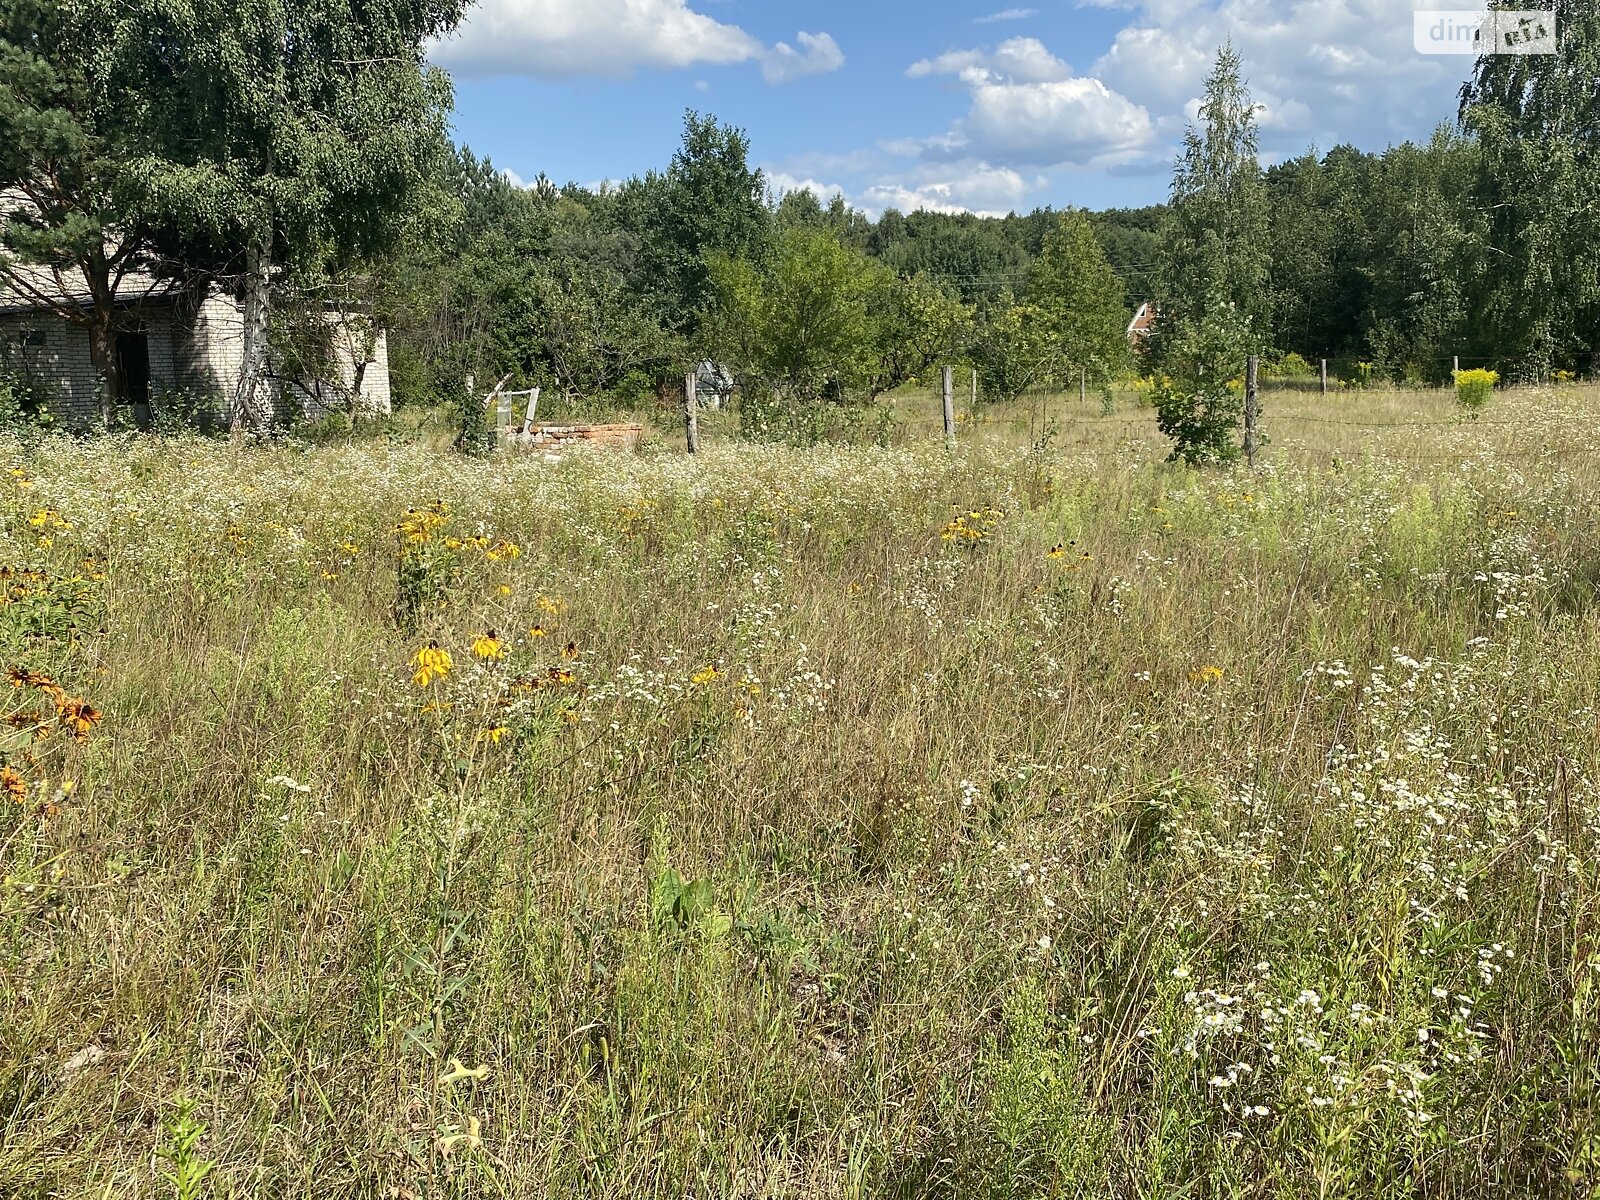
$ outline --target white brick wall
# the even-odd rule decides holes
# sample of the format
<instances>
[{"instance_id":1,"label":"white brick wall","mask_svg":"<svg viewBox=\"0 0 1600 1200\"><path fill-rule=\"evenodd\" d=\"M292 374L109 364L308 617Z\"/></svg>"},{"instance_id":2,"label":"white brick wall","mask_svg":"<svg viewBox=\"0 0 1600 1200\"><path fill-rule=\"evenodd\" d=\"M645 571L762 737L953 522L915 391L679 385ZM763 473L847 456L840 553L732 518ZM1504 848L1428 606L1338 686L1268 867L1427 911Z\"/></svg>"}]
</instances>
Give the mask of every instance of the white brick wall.
<instances>
[{"instance_id":1,"label":"white brick wall","mask_svg":"<svg viewBox=\"0 0 1600 1200\"><path fill-rule=\"evenodd\" d=\"M164 395L183 394L187 400L214 403L217 421L226 423L243 359L243 322L240 306L230 297L216 293L202 301L191 320L173 304L147 308L141 319L149 339L152 403L159 409ZM97 380L86 330L48 314L0 314L0 336L15 344L27 330L43 332L46 344L17 349L28 370L53 393L56 418L69 428L90 428L98 422ZM365 410L374 414L392 411L386 339L379 330L360 394ZM271 380L264 389L272 420L311 415L313 393ZM351 348L363 344L364 338L345 336L336 328L334 342L339 384L348 389L355 372ZM289 393L296 412L285 411L285 392ZM343 408L342 391L328 403ZM330 321L341 322L341 317L330 314Z\"/></svg>"},{"instance_id":2,"label":"white brick wall","mask_svg":"<svg viewBox=\"0 0 1600 1200\"><path fill-rule=\"evenodd\" d=\"M8 314L0 318L0 334L9 342L8 357L13 356L30 375L55 394L54 412L58 420L69 427L82 427L93 423L98 413L97 378L91 355L87 330L48 315ZM44 345L18 345L30 332L44 334Z\"/></svg>"},{"instance_id":3,"label":"white brick wall","mask_svg":"<svg viewBox=\"0 0 1600 1200\"><path fill-rule=\"evenodd\" d=\"M365 329L358 324L348 324L341 314L331 313L327 315L332 341L335 379L322 384L285 381L285 390L291 394L290 403L298 403L302 415L313 417L325 413L345 410L348 392L355 380L358 356L371 353L362 380L359 401L362 411L369 415L390 413L392 409L386 335L382 329L376 331L369 346Z\"/></svg>"}]
</instances>

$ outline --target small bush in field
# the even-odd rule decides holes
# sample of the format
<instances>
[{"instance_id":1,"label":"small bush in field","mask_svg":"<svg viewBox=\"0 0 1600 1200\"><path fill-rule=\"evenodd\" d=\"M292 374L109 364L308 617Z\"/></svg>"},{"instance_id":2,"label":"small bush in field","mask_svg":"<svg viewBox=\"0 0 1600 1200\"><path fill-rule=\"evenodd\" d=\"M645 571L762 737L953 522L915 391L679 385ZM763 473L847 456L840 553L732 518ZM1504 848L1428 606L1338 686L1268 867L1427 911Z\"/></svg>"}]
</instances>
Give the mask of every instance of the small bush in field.
<instances>
[{"instance_id":1,"label":"small bush in field","mask_svg":"<svg viewBox=\"0 0 1600 1200\"><path fill-rule=\"evenodd\" d=\"M1498 372L1482 369L1463 371L1458 370L1453 373L1456 388L1458 405L1465 411L1474 416L1486 406L1499 379Z\"/></svg>"},{"instance_id":2,"label":"small bush in field","mask_svg":"<svg viewBox=\"0 0 1600 1200\"><path fill-rule=\"evenodd\" d=\"M1316 377L1319 370L1297 352L1290 352L1279 361L1269 366L1265 373L1268 377L1287 379L1304 379Z\"/></svg>"}]
</instances>

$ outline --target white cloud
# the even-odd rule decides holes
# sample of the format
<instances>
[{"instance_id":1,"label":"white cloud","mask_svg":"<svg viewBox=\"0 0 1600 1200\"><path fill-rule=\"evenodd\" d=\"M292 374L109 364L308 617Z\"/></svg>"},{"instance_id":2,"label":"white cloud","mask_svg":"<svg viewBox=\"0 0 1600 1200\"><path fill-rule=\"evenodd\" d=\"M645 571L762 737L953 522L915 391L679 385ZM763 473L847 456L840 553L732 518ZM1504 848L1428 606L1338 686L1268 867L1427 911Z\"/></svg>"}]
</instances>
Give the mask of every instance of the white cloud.
<instances>
[{"instance_id":1,"label":"white cloud","mask_svg":"<svg viewBox=\"0 0 1600 1200\"><path fill-rule=\"evenodd\" d=\"M1023 20L1030 18L1037 15L1038 10L1030 8L1012 8L974 19L974 24L985 24Z\"/></svg>"},{"instance_id":2,"label":"white cloud","mask_svg":"<svg viewBox=\"0 0 1600 1200\"><path fill-rule=\"evenodd\" d=\"M1030 180L1014 170L977 161L946 164L914 174L907 178L883 180L864 188L857 205L875 217L891 206L903 212L926 211L952 213L970 212L990 216L1002 216L1023 206L1030 191L1042 186L1045 181L1037 178Z\"/></svg>"},{"instance_id":3,"label":"white cloud","mask_svg":"<svg viewBox=\"0 0 1600 1200\"><path fill-rule=\"evenodd\" d=\"M874 218L890 207L906 212L921 210L955 213L970 212L998 216L1026 206L1028 195L1046 183L1045 179L1026 177L1017 171L976 161L915 164L890 168L881 160L873 161L862 155L832 162L857 180L854 186L826 182L805 168L828 166L822 161L802 159L763 169L771 191L778 196L795 191L810 190L825 206L835 195Z\"/></svg>"},{"instance_id":4,"label":"white cloud","mask_svg":"<svg viewBox=\"0 0 1600 1200\"><path fill-rule=\"evenodd\" d=\"M1068 79L1073 74L1070 66L1058 58L1037 38L1011 38L992 51L982 50L953 51L914 63L906 72L910 78L919 78L943 74L954 75L969 83L1002 78L1021 83L1035 83Z\"/></svg>"},{"instance_id":5,"label":"white cloud","mask_svg":"<svg viewBox=\"0 0 1600 1200\"><path fill-rule=\"evenodd\" d=\"M798 51L785 42L779 42L764 57L762 65L763 78L770 84L781 84L805 77L833 72L843 66L845 58L836 41L827 33L814 34L801 32L796 36L803 49Z\"/></svg>"},{"instance_id":6,"label":"white cloud","mask_svg":"<svg viewBox=\"0 0 1600 1200\"><path fill-rule=\"evenodd\" d=\"M945 134L925 140L923 154L934 159L973 160L1027 168L1124 162L1146 150L1155 138L1155 126L1147 110L1107 87L1098 79L1075 76L1069 66L1035 38L1015 38L992 50L955 51L913 64L907 71L912 78L953 74L971 94L970 112Z\"/></svg>"},{"instance_id":7,"label":"white cloud","mask_svg":"<svg viewBox=\"0 0 1600 1200\"><path fill-rule=\"evenodd\" d=\"M508 75L552 79L588 77L624 77L639 69L679 69L695 66L759 62L769 83L836 69L843 61L842 52L829 34L799 34L800 51L782 42L769 49L739 26L719 21L689 7L687 0L479 0L455 35L431 44L429 58L459 74L469 76Z\"/></svg>"},{"instance_id":8,"label":"white cloud","mask_svg":"<svg viewBox=\"0 0 1600 1200\"><path fill-rule=\"evenodd\" d=\"M1242 56L1252 94L1265 107L1259 115L1264 151L1295 152L1314 142L1325 148L1347 140L1376 150L1393 141L1423 137L1438 123L1454 118L1454 94L1462 79L1459 63L1416 55L1411 40L1411 10L1435 3L1431 0L1300 0L1271 4L1264 0L1129 0L1122 4L1136 15L1090 72L1116 90L1166 114L1192 110L1218 47L1229 38ZM1078 0L1101 8L1114 6L1099 0Z\"/></svg>"},{"instance_id":9,"label":"white cloud","mask_svg":"<svg viewBox=\"0 0 1600 1200\"><path fill-rule=\"evenodd\" d=\"M779 198L791 192L811 191L823 205L827 205L835 196L846 196L846 191L841 185L825 183L809 177L799 177L777 169L766 169L763 173L771 192Z\"/></svg>"},{"instance_id":10,"label":"white cloud","mask_svg":"<svg viewBox=\"0 0 1600 1200\"><path fill-rule=\"evenodd\" d=\"M1030 84L987 82L973 89L971 112L957 125L946 145L950 150L976 151L987 159L1028 166L1119 162L1147 148L1155 132L1148 112L1095 79L1075 78Z\"/></svg>"}]
</instances>

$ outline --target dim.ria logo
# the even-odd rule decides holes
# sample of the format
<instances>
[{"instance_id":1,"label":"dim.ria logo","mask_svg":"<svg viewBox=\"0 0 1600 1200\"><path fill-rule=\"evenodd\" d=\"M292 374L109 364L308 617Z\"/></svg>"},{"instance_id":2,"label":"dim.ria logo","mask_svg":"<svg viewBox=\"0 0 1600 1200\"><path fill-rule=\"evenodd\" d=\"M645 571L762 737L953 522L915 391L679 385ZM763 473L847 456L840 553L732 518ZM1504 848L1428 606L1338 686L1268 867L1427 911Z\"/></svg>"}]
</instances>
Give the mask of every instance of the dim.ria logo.
<instances>
[{"instance_id":1,"label":"dim.ria logo","mask_svg":"<svg viewBox=\"0 0 1600 1200\"><path fill-rule=\"evenodd\" d=\"M1557 52L1557 24L1555 12L1550 10L1465 10L1417 10L1414 14L1414 44L1418 53L1433 55L1456 55L1505 54L1518 55L1553 54Z\"/></svg>"}]
</instances>

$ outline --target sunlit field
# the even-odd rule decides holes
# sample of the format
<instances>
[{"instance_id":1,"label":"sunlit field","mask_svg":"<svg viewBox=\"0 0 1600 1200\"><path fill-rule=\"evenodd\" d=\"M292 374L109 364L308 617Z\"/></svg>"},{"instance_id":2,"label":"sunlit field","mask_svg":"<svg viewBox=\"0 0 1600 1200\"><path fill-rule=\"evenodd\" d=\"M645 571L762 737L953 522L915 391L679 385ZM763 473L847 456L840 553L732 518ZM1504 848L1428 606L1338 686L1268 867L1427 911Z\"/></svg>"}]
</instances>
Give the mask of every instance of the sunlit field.
<instances>
[{"instance_id":1,"label":"sunlit field","mask_svg":"<svg viewBox=\"0 0 1600 1200\"><path fill-rule=\"evenodd\" d=\"M696 1197L1589 1197L1600 1178L1600 613L1600 390L1506 391L1472 421L1443 393L1266 396L1257 469L1171 467L1149 409L1050 396L962 419L949 455L931 394L902 393L877 445L759 448L711 413L697 460L664 422L638 452L468 458L398 439L258 447L148 438L0 442L4 795L0 810L0 1197Z\"/></svg>"}]
</instances>

